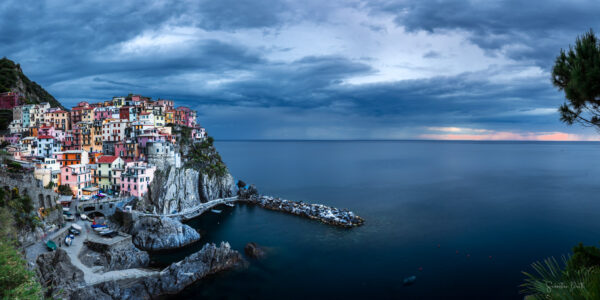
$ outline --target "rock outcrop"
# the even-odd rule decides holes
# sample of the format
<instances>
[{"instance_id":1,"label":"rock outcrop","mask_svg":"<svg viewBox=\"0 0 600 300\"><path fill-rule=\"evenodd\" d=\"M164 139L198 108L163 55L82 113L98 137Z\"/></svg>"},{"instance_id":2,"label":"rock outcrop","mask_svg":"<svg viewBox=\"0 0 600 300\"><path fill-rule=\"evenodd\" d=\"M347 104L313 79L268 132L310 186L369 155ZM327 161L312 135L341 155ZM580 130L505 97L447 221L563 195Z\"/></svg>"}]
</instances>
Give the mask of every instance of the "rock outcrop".
<instances>
[{"instance_id":1,"label":"rock outcrop","mask_svg":"<svg viewBox=\"0 0 600 300\"><path fill-rule=\"evenodd\" d=\"M206 202L215 199L232 197L235 193L235 186L233 177L228 173L222 176L215 175L211 175L205 173L201 174L199 183L200 189L200 193L199 195L202 202Z\"/></svg>"},{"instance_id":2,"label":"rock outcrop","mask_svg":"<svg viewBox=\"0 0 600 300\"><path fill-rule=\"evenodd\" d=\"M179 168L169 167L168 169L158 172L150 186L150 191L145 197L139 208L141 210L149 211L161 214L169 214L184 211L199 205L200 203L209 201L214 199L232 197L235 193L235 184L232 176L228 173L222 176L214 174L201 173L197 170L186 167Z\"/></svg>"},{"instance_id":3,"label":"rock outcrop","mask_svg":"<svg viewBox=\"0 0 600 300\"><path fill-rule=\"evenodd\" d=\"M320 204L311 204L266 196L253 196L248 198L240 198L241 201L245 201L251 204L254 204L270 210L280 211L291 214L306 217L312 219L318 220L324 223L348 228L362 225L365 220L347 209L340 209Z\"/></svg>"},{"instance_id":4,"label":"rock outcrop","mask_svg":"<svg viewBox=\"0 0 600 300\"><path fill-rule=\"evenodd\" d=\"M265 257L265 253L264 249L254 242L250 242L249 244L248 242L244 248L244 251L247 256L251 258L258 259Z\"/></svg>"},{"instance_id":5,"label":"rock outcrop","mask_svg":"<svg viewBox=\"0 0 600 300\"><path fill-rule=\"evenodd\" d=\"M68 295L72 291L80 287L85 284L83 272L72 264L68 254L62 249L55 250L57 251L42 254L38 256L36 260L38 276L42 284L46 289L47 296L60 297Z\"/></svg>"},{"instance_id":6,"label":"rock outcrop","mask_svg":"<svg viewBox=\"0 0 600 300\"><path fill-rule=\"evenodd\" d=\"M193 228L174 219L166 217L161 218L157 217L142 217L135 221L129 233L132 235L134 245L139 248L146 251L155 251L173 249L182 247L197 241L200 239L200 234Z\"/></svg>"},{"instance_id":7,"label":"rock outcrop","mask_svg":"<svg viewBox=\"0 0 600 300\"><path fill-rule=\"evenodd\" d=\"M172 264L158 274L131 280L125 280L106 282L89 287L79 289L70 295L70 299L152 299L162 296L175 294L181 291L188 286L208 275L229 269L239 266L245 266L246 263L238 252L232 249L228 243L222 242L218 248L215 244L207 244L199 251L187 257L183 260Z\"/></svg>"},{"instance_id":8,"label":"rock outcrop","mask_svg":"<svg viewBox=\"0 0 600 300\"><path fill-rule=\"evenodd\" d=\"M103 251L99 249L94 249L94 247L85 247L79 254L79 258L82 263L91 268L93 267L100 266L102 272L104 272L134 268L146 267L149 265L150 259L147 252L139 250L130 243L130 247L123 248L111 249Z\"/></svg>"}]
</instances>

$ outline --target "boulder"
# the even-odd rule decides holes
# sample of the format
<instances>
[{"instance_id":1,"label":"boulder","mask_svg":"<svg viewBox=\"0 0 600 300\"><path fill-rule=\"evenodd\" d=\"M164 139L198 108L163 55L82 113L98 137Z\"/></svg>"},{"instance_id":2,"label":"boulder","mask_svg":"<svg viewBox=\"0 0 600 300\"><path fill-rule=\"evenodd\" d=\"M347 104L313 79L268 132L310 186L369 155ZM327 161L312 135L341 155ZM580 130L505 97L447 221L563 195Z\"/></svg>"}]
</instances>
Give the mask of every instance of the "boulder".
<instances>
[{"instance_id":1,"label":"boulder","mask_svg":"<svg viewBox=\"0 0 600 300\"><path fill-rule=\"evenodd\" d=\"M199 240L201 236L195 229L174 219L166 217L142 217L133 224L130 232L134 245L140 249L147 251L155 251L179 248L195 242Z\"/></svg>"},{"instance_id":2,"label":"boulder","mask_svg":"<svg viewBox=\"0 0 600 300\"><path fill-rule=\"evenodd\" d=\"M102 271L104 272L134 268L146 267L149 265L150 259L147 252L139 250L131 242L128 247L112 248L108 250L99 249L98 247L89 247L91 242L88 241L80 253L79 258L82 263L90 268L98 266L102 266Z\"/></svg>"},{"instance_id":3,"label":"boulder","mask_svg":"<svg viewBox=\"0 0 600 300\"><path fill-rule=\"evenodd\" d=\"M47 296L52 296L55 298L67 295L72 291L81 286L85 285L84 276L83 272L72 264L68 254L62 249L38 255L36 260L38 277L43 286L46 290Z\"/></svg>"},{"instance_id":4,"label":"boulder","mask_svg":"<svg viewBox=\"0 0 600 300\"><path fill-rule=\"evenodd\" d=\"M244 251L247 256L251 258L258 259L262 258L266 255L264 249L257 244L253 242L248 242L244 248Z\"/></svg>"}]
</instances>

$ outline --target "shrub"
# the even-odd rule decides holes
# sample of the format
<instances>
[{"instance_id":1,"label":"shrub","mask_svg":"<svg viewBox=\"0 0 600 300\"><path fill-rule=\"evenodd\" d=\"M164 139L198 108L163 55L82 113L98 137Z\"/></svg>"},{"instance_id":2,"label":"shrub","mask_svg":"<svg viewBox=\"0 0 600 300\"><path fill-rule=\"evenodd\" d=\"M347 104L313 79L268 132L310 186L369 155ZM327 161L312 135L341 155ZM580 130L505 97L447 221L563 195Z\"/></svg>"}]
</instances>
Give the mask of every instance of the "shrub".
<instances>
[{"instance_id":1,"label":"shrub","mask_svg":"<svg viewBox=\"0 0 600 300\"><path fill-rule=\"evenodd\" d=\"M600 267L600 249L594 246L584 246L581 242L573 248L573 256L569 260L567 264L567 270L572 271L584 268L587 268L596 266Z\"/></svg>"},{"instance_id":2,"label":"shrub","mask_svg":"<svg viewBox=\"0 0 600 300\"><path fill-rule=\"evenodd\" d=\"M59 185L58 188L58 193L62 195L73 196L71 188L67 185Z\"/></svg>"}]
</instances>

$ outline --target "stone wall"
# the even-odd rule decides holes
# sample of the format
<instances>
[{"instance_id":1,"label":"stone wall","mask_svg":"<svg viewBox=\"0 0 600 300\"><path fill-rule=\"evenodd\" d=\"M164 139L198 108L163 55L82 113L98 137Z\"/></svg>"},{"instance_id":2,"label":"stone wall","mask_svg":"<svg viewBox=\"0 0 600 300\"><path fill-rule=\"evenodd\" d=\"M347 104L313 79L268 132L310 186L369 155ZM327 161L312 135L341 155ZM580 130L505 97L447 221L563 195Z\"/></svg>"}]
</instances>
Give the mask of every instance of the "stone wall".
<instances>
[{"instance_id":1,"label":"stone wall","mask_svg":"<svg viewBox=\"0 0 600 300\"><path fill-rule=\"evenodd\" d=\"M0 186L3 187L7 186L10 188L17 187L21 194L27 194L32 200L36 209L40 207L49 208L55 205L59 195L51 189L44 189L42 182L34 178L33 173L11 173L0 171Z\"/></svg>"}]
</instances>

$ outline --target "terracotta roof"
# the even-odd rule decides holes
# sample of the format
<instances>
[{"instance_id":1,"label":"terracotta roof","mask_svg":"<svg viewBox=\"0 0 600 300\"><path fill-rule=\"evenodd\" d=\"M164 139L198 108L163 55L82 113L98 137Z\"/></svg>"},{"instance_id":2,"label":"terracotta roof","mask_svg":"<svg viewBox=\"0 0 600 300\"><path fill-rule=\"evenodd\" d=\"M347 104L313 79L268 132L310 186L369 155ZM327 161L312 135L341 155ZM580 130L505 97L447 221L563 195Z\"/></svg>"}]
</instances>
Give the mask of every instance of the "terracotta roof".
<instances>
[{"instance_id":1,"label":"terracotta roof","mask_svg":"<svg viewBox=\"0 0 600 300\"><path fill-rule=\"evenodd\" d=\"M111 163L118 158L118 156L114 156L104 155L97 158L97 163Z\"/></svg>"}]
</instances>

